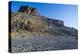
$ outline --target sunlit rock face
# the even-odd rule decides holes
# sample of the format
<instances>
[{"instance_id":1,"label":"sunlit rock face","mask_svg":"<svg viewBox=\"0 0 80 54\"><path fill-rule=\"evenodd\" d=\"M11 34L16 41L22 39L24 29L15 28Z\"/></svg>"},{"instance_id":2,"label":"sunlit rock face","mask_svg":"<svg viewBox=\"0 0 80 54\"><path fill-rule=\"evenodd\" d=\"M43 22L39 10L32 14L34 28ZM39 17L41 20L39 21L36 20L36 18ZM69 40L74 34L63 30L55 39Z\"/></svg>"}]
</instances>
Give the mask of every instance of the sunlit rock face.
<instances>
[{"instance_id":1,"label":"sunlit rock face","mask_svg":"<svg viewBox=\"0 0 80 54\"><path fill-rule=\"evenodd\" d=\"M18 11L17 13L11 13L11 33L10 31L11 37L11 41L12 39L11 44L12 42L11 48L11 52L22 52L37 51L42 51L57 50L72 49L77 49L78 47L77 48L78 40L77 42L78 38L78 34L76 33L78 33L77 29L68 27L64 25L64 22L62 20L52 19L45 16L40 15L37 10L36 8L28 6L21 6Z\"/></svg>"},{"instance_id":2,"label":"sunlit rock face","mask_svg":"<svg viewBox=\"0 0 80 54\"><path fill-rule=\"evenodd\" d=\"M28 6L21 6L18 11L18 12L22 12L28 14L37 15L38 13L36 8Z\"/></svg>"}]
</instances>

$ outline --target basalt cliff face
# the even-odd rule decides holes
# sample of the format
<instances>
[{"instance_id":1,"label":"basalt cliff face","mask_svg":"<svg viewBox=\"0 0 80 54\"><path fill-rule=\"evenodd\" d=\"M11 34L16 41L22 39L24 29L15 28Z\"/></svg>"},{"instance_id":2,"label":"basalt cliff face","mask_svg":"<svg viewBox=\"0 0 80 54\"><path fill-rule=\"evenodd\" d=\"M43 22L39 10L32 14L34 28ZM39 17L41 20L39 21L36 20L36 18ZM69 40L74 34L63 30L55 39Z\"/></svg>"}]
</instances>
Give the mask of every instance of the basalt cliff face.
<instances>
[{"instance_id":1,"label":"basalt cliff face","mask_svg":"<svg viewBox=\"0 0 80 54\"><path fill-rule=\"evenodd\" d=\"M19 10L17 10L19 11L15 13L11 13L11 32L10 30L11 37L11 41L12 39L11 44L11 52L20 52L35 51L41 51L52 50L56 50L71 49L77 49L77 45L78 33L77 35L78 31L76 29L68 27L65 26L63 21L61 20L52 19L44 16L42 16L38 13L37 9L32 7L26 6L21 6Z\"/></svg>"}]
</instances>

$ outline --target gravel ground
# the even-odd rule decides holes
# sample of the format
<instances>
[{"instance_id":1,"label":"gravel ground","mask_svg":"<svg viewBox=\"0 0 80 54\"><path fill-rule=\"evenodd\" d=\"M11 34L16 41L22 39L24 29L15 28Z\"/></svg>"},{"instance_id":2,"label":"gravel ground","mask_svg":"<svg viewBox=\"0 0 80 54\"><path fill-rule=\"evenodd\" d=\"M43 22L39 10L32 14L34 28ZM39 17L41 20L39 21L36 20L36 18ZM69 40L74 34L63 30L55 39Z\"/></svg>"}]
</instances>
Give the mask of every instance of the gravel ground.
<instances>
[{"instance_id":1,"label":"gravel ground","mask_svg":"<svg viewBox=\"0 0 80 54\"><path fill-rule=\"evenodd\" d=\"M40 34L35 34L32 36L25 36L27 35L23 36L18 36L14 37L10 40L12 40L12 47L11 45L12 49L13 54L15 52L25 52L38 51L44 51L57 50L71 49L77 49L78 48L77 45L78 45L77 42L78 42L75 36L62 36L47 34L48 35Z\"/></svg>"}]
</instances>

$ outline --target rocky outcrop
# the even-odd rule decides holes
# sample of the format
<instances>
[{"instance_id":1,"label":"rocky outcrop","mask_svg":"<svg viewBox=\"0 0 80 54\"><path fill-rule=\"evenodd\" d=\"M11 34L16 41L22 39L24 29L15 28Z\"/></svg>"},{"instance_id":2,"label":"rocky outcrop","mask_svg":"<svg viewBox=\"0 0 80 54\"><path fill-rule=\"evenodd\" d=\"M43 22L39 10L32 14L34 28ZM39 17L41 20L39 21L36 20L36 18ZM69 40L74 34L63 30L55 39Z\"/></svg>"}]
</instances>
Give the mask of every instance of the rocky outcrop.
<instances>
[{"instance_id":1,"label":"rocky outcrop","mask_svg":"<svg viewBox=\"0 0 80 54\"><path fill-rule=\"evenodd\" d=\"M34 32L46 32L44 31L52 33L54 32L60 34L74 35L73 36L77 35L77 30L76 29L64 26L64 22L60 20L53 19L47 18L43 16L37 15L38 16L34 15L33 15L25 13L19 12L20 13L12 14L13 16L11 18L11 27L12 29L10 30L15 31L24 30Z\"/></svg>"},{"instance_id":2,"label":"rocky outcrop","mask_svg":"<svg viewBox=\"0 0 80 54\"><path fill-rule=\"evenodd\" d=\"M37 9L33 7L27 6L21 6L18 11L18 12L22 12L28 14L34 15L38 15Z\"/></svg>"},{"instance_id":3,"label":"rocky outcrop","mask_svg":"<svg viewBox=\"0 0 80 54\"><path fill-rule=\"evenodd\" d=\"M53 24L52 25L54 24L56 26L64 26L64 22L60 20L52 19L48 19L49 24Z\"/></svg>"}]
</instances>

